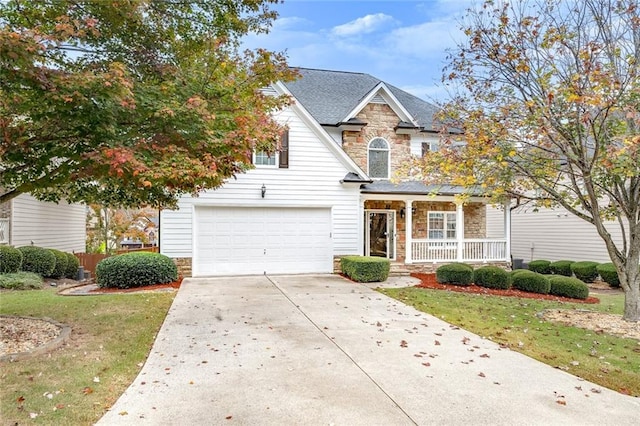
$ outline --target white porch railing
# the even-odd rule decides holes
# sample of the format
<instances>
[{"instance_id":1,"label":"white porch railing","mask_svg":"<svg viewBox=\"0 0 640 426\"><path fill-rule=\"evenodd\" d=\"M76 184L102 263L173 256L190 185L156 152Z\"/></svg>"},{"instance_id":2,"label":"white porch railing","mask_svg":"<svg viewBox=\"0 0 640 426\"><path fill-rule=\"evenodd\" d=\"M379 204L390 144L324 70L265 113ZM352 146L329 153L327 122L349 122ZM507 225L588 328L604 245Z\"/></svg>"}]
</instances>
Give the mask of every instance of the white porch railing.
<instances>
[{"instance_id":1,"label":"white porch railing","mask_svg":"<svg viewBox=\"0 0 640 426\"><path fill-rule=\"evenodd\" d=\"M9 242L9 233L10 219L6 218L0 218L0 244L8 244Z\"/></svg>"},{"instance_id":2,"label":"white porch railing","mask_svg":"<svg viewBox=\"0 0 640 426\"><path fill-rule=\"evenodd\" d=\"M506 250L507 246L506 240L498 239L467 239L462 242L462 258L458 258L458 241L419 239L412 240L412 259L413 263L427 262L482 261L508 261L509 257Z\"/></svg>"}]
</instances>

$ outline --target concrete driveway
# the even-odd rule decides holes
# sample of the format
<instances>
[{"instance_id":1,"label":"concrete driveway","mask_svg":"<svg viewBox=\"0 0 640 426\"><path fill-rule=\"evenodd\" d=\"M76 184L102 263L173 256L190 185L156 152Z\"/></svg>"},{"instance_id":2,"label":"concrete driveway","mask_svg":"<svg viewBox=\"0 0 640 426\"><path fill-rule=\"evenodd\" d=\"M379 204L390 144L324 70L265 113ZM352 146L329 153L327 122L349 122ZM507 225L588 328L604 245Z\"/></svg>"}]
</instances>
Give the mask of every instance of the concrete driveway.
<instances>
[{"instance_id":1,"label":"concrete driveway","mask_svg":"<svg viewBox=\"0 0 640 426\"><path fill-rule=\"evenodd\" d=\"M184 280L140 375L98 424L203 425L225 424L260 425L481 425L632 424L640 415L640 399L618 394L523 356L386 297L362 285L352 283L338 276L267 276L190 279Z\"/></svg>"}]
</instances>

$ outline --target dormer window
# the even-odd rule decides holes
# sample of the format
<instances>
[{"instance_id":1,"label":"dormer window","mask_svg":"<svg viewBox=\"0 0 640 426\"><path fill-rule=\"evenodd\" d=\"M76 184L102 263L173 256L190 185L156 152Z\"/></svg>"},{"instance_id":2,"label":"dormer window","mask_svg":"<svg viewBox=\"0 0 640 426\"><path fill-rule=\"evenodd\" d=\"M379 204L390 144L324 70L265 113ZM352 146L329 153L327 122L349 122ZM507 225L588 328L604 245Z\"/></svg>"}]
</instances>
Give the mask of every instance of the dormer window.
<instances>
[{"instance_id":1,"label":"dormer window","mask_svg":"<svg viewBox=\"0 0 640 426\"><path fill-rule=\"evenodd\" d=\"M388 179L390 174L390 149L389 144L385 139L377 137L369 142L368 153L368 170L369 176L373 179Z\"/></svg>"}]
</instances>

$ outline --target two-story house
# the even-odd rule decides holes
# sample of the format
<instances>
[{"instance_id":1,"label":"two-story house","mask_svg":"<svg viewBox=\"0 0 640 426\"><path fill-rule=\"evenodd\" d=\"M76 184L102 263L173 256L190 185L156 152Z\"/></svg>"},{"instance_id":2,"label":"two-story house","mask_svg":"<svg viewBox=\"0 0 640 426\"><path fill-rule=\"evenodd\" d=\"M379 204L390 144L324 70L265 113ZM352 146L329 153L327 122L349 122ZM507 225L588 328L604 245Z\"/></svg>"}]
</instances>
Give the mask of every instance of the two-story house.
<instances>
[{"instance_id":1,"label":"two-story house","mask_svg":"<svg viewBox=\"0 0 640 426\"><path fill-rule=\"evenodd\" d=\"M203 192L198 198L182 197L178 209L163 211L161 215L161 252L175 259L183 275L190 276L277 273L326 273L334 271L341 256L355 254L387 257L402 269L430 271L440 264L456 261L487 263L505 263L509 261L509 214L503 216L504 238L486 240L486 198L478 194L458 203L462 188L448 185L428 185L415 181L394 182L394 171L412 156L422 156L437 148L439 135L432 122L437 107L367 74L299 68L301 77L295 82L274 84L270 89L276 93L290 95L294 101L290 107L274 115L288 129L282 140L282 150L272 155L257 151L252 158L255 168L215 190Z\"/></svg>"}]
</instances>

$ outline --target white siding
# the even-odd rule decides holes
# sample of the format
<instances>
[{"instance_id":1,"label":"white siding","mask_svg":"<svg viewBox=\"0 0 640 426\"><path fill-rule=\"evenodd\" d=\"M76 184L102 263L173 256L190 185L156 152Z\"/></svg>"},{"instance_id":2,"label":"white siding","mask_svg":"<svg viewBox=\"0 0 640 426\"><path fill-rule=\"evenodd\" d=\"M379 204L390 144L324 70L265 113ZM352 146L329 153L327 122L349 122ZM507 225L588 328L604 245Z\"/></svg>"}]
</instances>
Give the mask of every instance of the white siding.
<instances>
[{"instance_id":1,"label":"white siding","mask_svg":"<svg viewBox=\"0 0 640 426\"><path fill-rule=\"evenodd\" d=\"M598 234L594 226L582 220L560 208L552 209L542 209L537 212L516 210L512 212L512 236L511 251L514 258L522 258L526 262L538 259L543 259L552 261L565 259L578 261L585 260L600 262L611 262L604 243ZM488 236L493 238L500 237L498 228L489 224L499 220L503 213L494 208L488 207L487 212L487 224ZM607 222L607 228L617 242L621 243L621 232L616 222Z\"/></svg>"},{"instance_id":2,"label":"white siding","mask_svg":"<svg viewBox=\"0 0 640 426\"><path fill-rule=\"evenodd\" d=\"M218 206L273 207L322 207L331 209L333 249L335 255L360 253L359 235L361 231L359 223L359 186L352 184L341 184L340 181L349 171L316 135L293 111L287 110L275 118L289 126L289 169L267 168L256 168L231 180L220 189L203 192L198 198L184 197L179 201L179 209L174 211L163 211L161 221L161 252L171 257L192 257L193 237L193 205ZM265 198L260 197L262 184L267 188Z\"/></svg>"},{"instance_id":3,"label":"white siding","mask_svg":"<svg viewBox=\"0 0 640 426\"><path fill-rule=\"evenodd\" d=\"M431 134L419 134L417 135L412 135L410 145L411 154L418 157L422 157L422 143L428 143L426 142L437 144L439 140L439 136Z\"/></svg>"},{"instance_id":4,"label":"white siding","mask_svg":"<svg viewBox=\"0 0 640 426\"><path fill-rule=\"evenodd\" d=\"M52 248L68 252L84 252L86 245L86 206L79 204L69 204L63 201L58 204L41 202L26 193L12 199L11 236L11 244L16 247L33 244L45 248Z\"/></svg>"}]
</instances>

